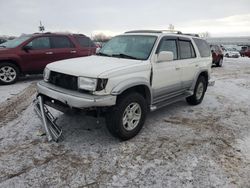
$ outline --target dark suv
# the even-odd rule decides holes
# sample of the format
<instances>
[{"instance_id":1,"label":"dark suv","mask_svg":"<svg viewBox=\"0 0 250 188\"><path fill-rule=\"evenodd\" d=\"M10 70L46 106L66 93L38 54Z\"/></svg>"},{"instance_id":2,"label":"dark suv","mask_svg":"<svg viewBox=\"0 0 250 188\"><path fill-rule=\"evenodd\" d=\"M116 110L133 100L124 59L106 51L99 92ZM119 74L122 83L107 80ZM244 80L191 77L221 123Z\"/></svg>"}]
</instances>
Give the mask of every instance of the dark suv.
<instances>
[{"instance_id":1,"label":"dark suv","mask_svg":"<svg viewBox=\"0 0 250 188\"><path fill-rule=\"evenodd\" d=\"M24 35L15 39L8 41L4 43L0 44L0 84L12 84L16 82L21 74L31 74L42 73L46 65L52 62L65 59L87 56L91 55L96 53L96 47L89 37L81 34L70 34L48 33L38 34Z\"/></svg>"},{"instance_id":2,"label":"dark suv","mask_svg":"<svg viewBox=\"0 0 250 188\"><path fill-rule=\"evenodd\" d=\"M212 65L214 65L218 67L221 67L223 63L223 57L224 57L222 48L218 45L210 45L212 56Z\"/></svg>"}]
</instances>

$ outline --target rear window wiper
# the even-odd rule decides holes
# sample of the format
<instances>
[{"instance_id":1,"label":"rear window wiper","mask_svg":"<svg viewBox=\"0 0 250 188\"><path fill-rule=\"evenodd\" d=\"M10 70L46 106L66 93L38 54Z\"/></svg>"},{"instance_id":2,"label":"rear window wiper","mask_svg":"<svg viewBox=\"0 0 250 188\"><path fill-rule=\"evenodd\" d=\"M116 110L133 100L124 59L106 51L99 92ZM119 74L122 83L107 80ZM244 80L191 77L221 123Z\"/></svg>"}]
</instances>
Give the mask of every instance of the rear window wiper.
<instances>
[{"instance_id":1,"label":"rear window wiper","mask_svg":"<svg viewBox=\"0 0 250 188\"><path fill-rule=\"evenodd\" d=\"M112 57L119 57L123 58L136 59L138 60L138 58L125 54L121 53L119 54L112 54Z\"/></svg>"}]
</instances>

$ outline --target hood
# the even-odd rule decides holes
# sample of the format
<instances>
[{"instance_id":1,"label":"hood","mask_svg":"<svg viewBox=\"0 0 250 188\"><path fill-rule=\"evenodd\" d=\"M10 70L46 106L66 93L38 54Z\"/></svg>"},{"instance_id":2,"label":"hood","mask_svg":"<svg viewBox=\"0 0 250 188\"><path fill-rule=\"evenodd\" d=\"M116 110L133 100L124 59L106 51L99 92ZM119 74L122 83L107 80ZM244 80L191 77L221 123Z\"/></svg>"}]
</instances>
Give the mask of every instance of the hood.
<instances>
[{"instance_id":1,"label":"hood","mask_svg":"<svg viewBox=\"0 0 250 188\"><path fill-rule=\"evenodd\" d=\"M75 58L59 61L47 65L47 68L53 71L76 76L83 76L87 77L98 78L101 74L118 71L118 70L125 69L131 67L132 72L133 71L132 67L136 67L139 65L143 64L143 60L134 60L130 59L118 58L99 56L94 55L92 56L76 58ZM106 74L105 74L106 77L108 75Z\"/></svg>"},{"instance_id":2,"label":"hood","mask_svg":"<svg viewBox=\"0 0 250 188\"><path fill-rule=\"evenodd\" d=\"M0 47L0 54L6 54L11 52L13 50L10 48L4 48ZM1 44L0 43L0 45L1 45Z\"/></svg>"}]
</instances>

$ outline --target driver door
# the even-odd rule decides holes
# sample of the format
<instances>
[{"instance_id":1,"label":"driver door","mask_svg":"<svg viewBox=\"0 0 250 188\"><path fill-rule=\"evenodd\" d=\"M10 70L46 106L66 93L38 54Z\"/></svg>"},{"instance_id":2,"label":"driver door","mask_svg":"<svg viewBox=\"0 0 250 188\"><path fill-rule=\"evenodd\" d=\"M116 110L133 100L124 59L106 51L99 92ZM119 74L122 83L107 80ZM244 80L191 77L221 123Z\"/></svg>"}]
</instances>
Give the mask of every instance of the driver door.
<instances>
[{"instance_id":1,"label":"driver door","mask_svg":"<svg viewBox=\"0 0 250 188\"><path fill-rule=\"evenodd\" d=\"M178 59L178 57L177 38L173 37L164 37L160 42L155 55L155 62L153 62L153 75L152 79L153 95L153 103L157 103L171 98L180 94L181 94L181 78L180 63ZM162 51L169 51L173 52L174 58L174 60L172 61L161 62L157 62L157 58L158 54Z\"/></svg>"},{"instance_id":2,"label":"driver door","mask_svg":"<svg viewBox=\"0 0 250 188\"><path fill-rule=\"evenodd\" d=\"M53 62L54 58L53 57L53 52L51 48L50 41L49 37L39 37L35 38L25 46L29 46L29 50L22 50L21 54L20 55L22 58L26 72L42 72L46 65L49 63Z\"/></svg>"}]
</instances>

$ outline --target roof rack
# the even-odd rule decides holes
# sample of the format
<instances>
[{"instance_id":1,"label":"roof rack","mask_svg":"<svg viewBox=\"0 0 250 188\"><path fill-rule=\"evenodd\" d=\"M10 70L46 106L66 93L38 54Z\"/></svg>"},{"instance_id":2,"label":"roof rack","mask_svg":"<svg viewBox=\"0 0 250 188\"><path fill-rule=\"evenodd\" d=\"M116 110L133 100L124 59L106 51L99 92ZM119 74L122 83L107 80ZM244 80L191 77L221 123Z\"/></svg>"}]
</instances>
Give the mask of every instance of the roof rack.
<instances>
[{"instance_id":1,"label":"roof rack","mask_svg":"<svg viewBox=\"0 0 250 188\"><path fill-rule=\"evenodd\" d=\"M153 30L134 30L125 32L126 33L163 33L161 31Z\"/></svg>"},{"instance_id":2,"label":"roof rack","mask_svg":"<svg viewBox=\"0 0 250 188\"><path fill-rule=\"evenodd\" d=\"M173 30L161 30L163 34L164 33L170 33L183 34L181 31Z\"/></svg>"},{"instance_id":3,"label":"roof rack","mask_svg":"<svg viewBox=\"0 0 250 188\"><path fill-rule=\"evenodd\" d=\"M189 33L183 33L183 35L193 36L196 37L200 37L199 34Z\"/></svg>"},{"instance_id":4,"label":"roof rack","mask_svg":"<svg viewBox=\"0 0 250 188\"><path fill-rule=\"evenodd\" d=\"M53 34L50 32L46 32L44 33L40 32L36 32L32 34Z\"/></svg>"},{"instance_id":5,"label":"roof rack","mask_svg":"<svg viewBox=\"0 0 250 188\"><path fill-rule=\"evenodd\" d=\"M124 33L173 33L183 35L193 36L196 37L201 37L197 34L189 33L182 33L181 31L173 30L131 30L133 31L128 31Z\"/></svg>"},{"instance_id":6,"label":"roof rack","mask_svg":"<svg viewBox=\"0 0 250 188\"><path fill-rule=\"evenodd\" d=\"M163 33L167 32L171 33L182 34L182 32L181 31L171 30L131 30L133 31L128 31L124 33Z\"/></svg>"}]
</instances>

